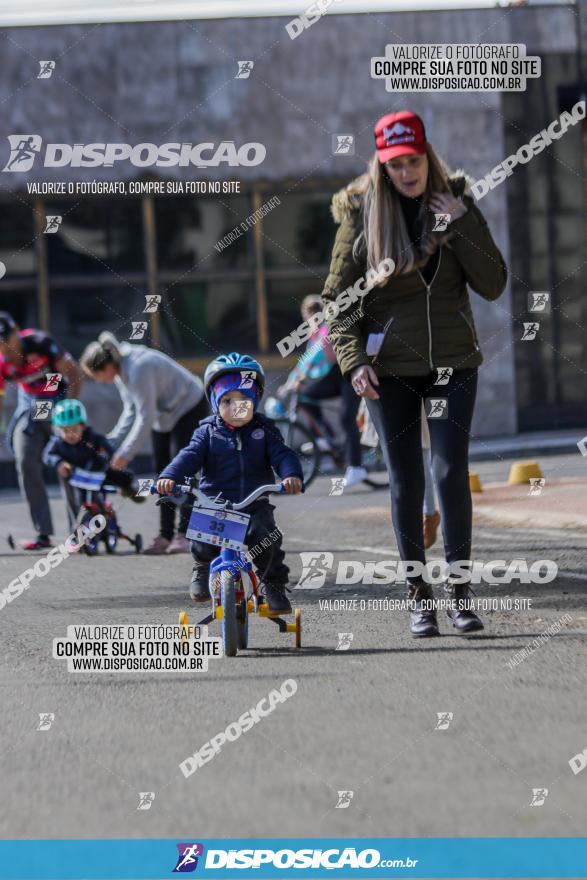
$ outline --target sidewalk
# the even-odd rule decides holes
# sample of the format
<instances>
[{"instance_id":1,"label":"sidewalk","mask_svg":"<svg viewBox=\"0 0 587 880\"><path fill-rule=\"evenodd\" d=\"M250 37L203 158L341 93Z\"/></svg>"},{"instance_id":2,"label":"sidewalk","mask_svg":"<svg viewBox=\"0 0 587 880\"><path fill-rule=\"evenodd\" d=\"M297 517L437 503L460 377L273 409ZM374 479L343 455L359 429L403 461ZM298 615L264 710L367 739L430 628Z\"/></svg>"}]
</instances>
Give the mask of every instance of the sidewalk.
<instances>
[{"instance_id":1,"label":"sidewalk","mask_svg":"<svg viewBox=\"0 0 587 880\"><path fill-rule=\"evenodd\" d=\"M539 495L529 495L530 486L525 484L511 485L504 483L491 483L484 485L482 493L473 493L474 520L479 523L526 528L587 529L587 479L569 479L547 480Z\"/></svg>"},{"instance_id":2,"label":"sidewalk","mask_svg":"<svg viewBox=\"0 0 587 880\"><path fill-rule=\"evenodd\" d=\"M472 439L470 445L470 461L479 461L490 460L494 458L525 458L540 455L546 455L578 453L577 443L587 435L587 425L584 429L578 428L563 430L543 431L532 432L489 438Z\"/></svg>"}]
</instances>

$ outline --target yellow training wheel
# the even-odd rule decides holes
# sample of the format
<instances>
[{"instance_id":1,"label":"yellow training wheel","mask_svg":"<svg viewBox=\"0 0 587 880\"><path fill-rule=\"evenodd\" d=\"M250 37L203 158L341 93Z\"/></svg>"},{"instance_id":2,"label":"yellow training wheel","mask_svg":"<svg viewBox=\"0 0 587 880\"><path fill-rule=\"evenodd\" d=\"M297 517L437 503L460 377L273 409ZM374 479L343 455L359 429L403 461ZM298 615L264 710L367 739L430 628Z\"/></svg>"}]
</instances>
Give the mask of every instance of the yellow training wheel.
<instances>
[{"instance_id":1,"label":"yellow training wheel","mask_svg":"<svg viewBox=\"0 0 587 880\"><path fill-rule=\"evenodd\" d=\"M294 614L296 630L295 629L296 635L295 644L297 649L301 648L301 634L302 630L301 621L301 609L296 608Z\"/></svg>"},{"instance_id":2,"label":"yellow training wheel","mask_svg":"<svg viewBox=\"0 0 587 880\"><path fill-rule=\"evenodd\" d=\"M181 640L186 641L189 637L189 625L188 614L184 611L180 611L178 619L179 626L182 627L181 634Z\"/></svg>"}]
</instances>

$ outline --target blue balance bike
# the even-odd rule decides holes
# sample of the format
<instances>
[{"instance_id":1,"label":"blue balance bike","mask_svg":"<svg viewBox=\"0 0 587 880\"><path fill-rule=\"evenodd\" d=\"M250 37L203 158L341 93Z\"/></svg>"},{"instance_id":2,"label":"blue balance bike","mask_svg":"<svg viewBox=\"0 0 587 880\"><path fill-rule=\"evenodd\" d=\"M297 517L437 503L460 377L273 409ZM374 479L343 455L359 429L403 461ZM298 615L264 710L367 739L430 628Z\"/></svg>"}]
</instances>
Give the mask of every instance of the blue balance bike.
<instances>
[{"instance_id":1,"label":"blue balance bike","mask_svg":"<svg viewBox=\"0 0 587 880\"><path fill-rule=\"evenodd\" d=\"M225 656L234 657L238 651L248 647L248 618L251 613L273 620L282 633L294 632L296 649L301 647L301 611L297 607L294 612L294 623L289 623L277 615L271 615L267 605L260 594L258 578L252 563L247 557L247 547L244 541L251 515L239 512L263 495L283 494L285 490L280 483L260 486L241 502L237 503L207 497L190 481L187 485L175 487L172 495L161 497L156 504L172 501L181 504L185 495L191 495L195 499L186 535L188 539L210 544L220 548L220 552L210 565L210 592L212 603L211 612L196 625L206 625L215 620L220 621ZM179 613L179 624L185 628L189 636L190 628L186 610ZM151 493L157 494L154 486Z\"/></svg>"}]
</instances>

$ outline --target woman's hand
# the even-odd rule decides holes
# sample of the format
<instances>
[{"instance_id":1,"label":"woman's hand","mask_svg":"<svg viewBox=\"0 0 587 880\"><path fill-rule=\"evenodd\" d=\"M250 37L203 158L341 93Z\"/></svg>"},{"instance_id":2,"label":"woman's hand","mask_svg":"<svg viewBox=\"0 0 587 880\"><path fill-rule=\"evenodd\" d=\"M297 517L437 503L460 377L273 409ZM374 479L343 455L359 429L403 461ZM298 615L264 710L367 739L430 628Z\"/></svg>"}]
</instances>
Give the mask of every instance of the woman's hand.
<instances>
[{"instance_id":1,"label":"woman's hand","mask_svg":"<svg viewBox=\"0 0 587 880\"><path fill-rule=\"evenodd\" d=\"M299 494L302 490L302 482L299 478L295 477L287 477L282 481L282 485L283 485L287 494Z\"/></svg>"},{"instance_id":2,"label":"woman's hand","mask_svg":"<svg viewBox=\"0 0 587 880\"><path fill-rule=\"evenodd\" d=\"M161 495L171 495L176 484L175 480L169 479L159 479L156 484L157 492Z\"/></svg>"},{"instance_id":3,"label":"woman's hand","mask_svg":"<svg viewBox=\"0 0 587 880\"><path fill-rule=\"evenodd\" d=\"M467 208L461 199L454 196L450 193L433 193L428 202L428 206L431 211L435 213L450 214L450 223L460 218L467 212Z\"/></svg>"},{"instance_id":4,"label":"woman's hand","mask_svg":"<svg viewBox=\"0 0 587 880\"><path fill-rule=\"evenodd\" d=\"M111 467L116 470L121 470L127 467L130 460L121 456L115 455L110 463Z\"/></svg>"},{"instance_id":5,"label":"woman's hand","mask_svg":"<svg viewBox=\"0 0 587 880\"><path fill-rule=\"evenodd\" d=\"M351 373L351 383L358 396L374 400L380 399L375 387L379 384L378 378L372 367L368 365L363 365L354 369Z\"/></svg>"},{"instance_id":6,"label":"woman's hand","mask_svg":"<svg viewBox=\"0 0 587 880\"><path fill-rule=\"evenodd\" d=\"M57 471L59 475L65 479L69 477L73 473L73 468L71 464L62 460L57 466Z\"/></svg>"}]
</instances>

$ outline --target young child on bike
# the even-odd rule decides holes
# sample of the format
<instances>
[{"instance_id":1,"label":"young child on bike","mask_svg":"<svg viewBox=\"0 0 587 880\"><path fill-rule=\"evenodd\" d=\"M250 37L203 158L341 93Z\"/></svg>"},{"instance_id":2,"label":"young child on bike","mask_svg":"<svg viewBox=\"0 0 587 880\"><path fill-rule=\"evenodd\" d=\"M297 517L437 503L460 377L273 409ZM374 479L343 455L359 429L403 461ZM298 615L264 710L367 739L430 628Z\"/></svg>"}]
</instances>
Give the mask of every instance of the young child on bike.
<instances>
[{"instance_id":1,"label":"young child on bike","mask_svg":"<svg viewBox=\"0 0 587 880\"><path fill-rule=\"evenodd\" d=\"M201 472L199 487L208 496L239 502L261 485L273 483L277 473L287 493L296 494L302 491L303 472L297 455L284 442L279 430L271 420L257 412L264 389L264 371L259 363L247 355L233 354L219 356L208 365L204 379L205 390L214 414L200 422L189 443L158 476L157 491L163 495L171 494L175 485ZM289 614L292 609L286 594L289 570L285 564L281 533L276 526L273 513L274 507L266 498L259 498L244 511L252 516L245 540L250 551L255 548L254 556L270 614ZM220 552L218 547L192 540L191 545L194 562L190 592L193 601L207 601L210 597L208 584L210 563Z\"/></svg>"},{"instance_id":2,"label":"young child on bike","mask_svg":"<svg viewBox=\"0 0 587 880\"><path fill-rule=\"evenodd\" d=\"M133 473L126 469L113 469L109 465L115 449L105 437L94 430L88 423L86 410L82 402L75 399L67 398L55 404L52 414L53 435L43 450L43 461L47 465L55 468L65 487L75 468L105 473L105 483L119 487L122 495L137 503L145 501L145 497L137 496L138 485ZM77 515L77 493L66 491L66 500L70 522L75 522Z\"/></svg>"}]
</instances>

